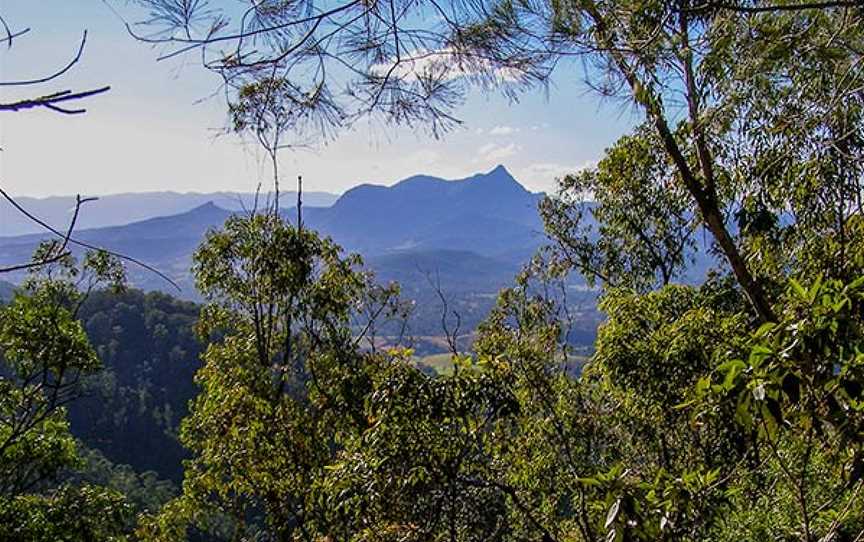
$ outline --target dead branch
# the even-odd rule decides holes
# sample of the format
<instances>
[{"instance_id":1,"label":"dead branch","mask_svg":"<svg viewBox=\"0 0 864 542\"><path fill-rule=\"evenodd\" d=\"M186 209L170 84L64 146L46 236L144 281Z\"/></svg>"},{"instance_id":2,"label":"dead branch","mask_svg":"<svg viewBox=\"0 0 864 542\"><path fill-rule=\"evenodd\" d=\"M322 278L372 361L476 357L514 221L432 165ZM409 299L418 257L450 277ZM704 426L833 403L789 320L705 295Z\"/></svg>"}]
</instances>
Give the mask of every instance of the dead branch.
<instances>
[{"instance_id":1,"label":"dead branch","mask_svg":"<svg viewBox=\"0 0 864 542\"><path fill-rule=\"evenodd\" d=\"M84 203L97 200L95 197L83 198L79 195L76 195L76 203L72 218L61 243L49 254L37 261L5 267L0 267L0 273L4 273L32 269L44 266L59 261L71 253L67 249L69 243L79 215L81 207Z\"/></svg>"},{"instance_id":2,"label":"dead branch","mask_svg":"<svg viewBox=\"0 0 864 542\"><path fill-rule=\"evenodd\" d=\"M96 95L101 94L110 90L111 86L105 86L100 88L81 92L73 92L70 90L66 90L34 98L21 100L16 102L6 103L0 103L0 111L10 111L14 112L36 108L46 108L64 114L81 114L86 112L85 108L68 109L55 104L81 100Z\"/></svg>"},{"instance_id":3,"label":"dead branch","mask_svg":"<svg viewBox=\"0 0 864 542\"><path fill-rule=\"evenodd\" d=\"M71 236L72 230L70 229L67 234L60 231L48 224L25 209L11 196L4 190L0 187L0 195L21 213L29 219L60 238L65 240L66 244L72 244L86 249L100 251L138 266L157 275L175 288L178 292L182 292L180 286L172 279L162 272L150 265L133 257L112 251L77 239Z\"/></svg>"}]
</instances>

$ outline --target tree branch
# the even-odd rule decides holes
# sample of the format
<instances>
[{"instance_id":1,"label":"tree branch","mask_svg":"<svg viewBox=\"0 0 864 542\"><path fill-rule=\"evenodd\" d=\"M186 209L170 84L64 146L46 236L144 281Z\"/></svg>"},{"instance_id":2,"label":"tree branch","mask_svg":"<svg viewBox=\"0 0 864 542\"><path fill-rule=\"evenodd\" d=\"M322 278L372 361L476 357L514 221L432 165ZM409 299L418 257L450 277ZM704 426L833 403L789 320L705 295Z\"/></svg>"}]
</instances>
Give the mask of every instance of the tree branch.
<instances>
[{"instance_id":1,"label":"tree branch","mask_svg":"<svg viewBox=\"0 0 864 542\"><path fill-rule=\"evenodd\" d=\"M788 11L798 11L818 9L845 8L864 7L862 0L836 0L834 1L808 2L793 4L773 4L762 6L746 6L739 3L721 2L716 2L710 1L703 4L687 8L683 8L681 12L698 13L717 10L735 11L743 13L754 14Z\"/></svg>"},{"instance_id":2,"label":"tree branch","mask_svg":"<svg viewBox=\"0 0 864 542\"><path fill-rule=\"evenodd\" d=\"M135 258L84 242L66 235L37 217L24 208L4 190L0 187L0 195L5 199L19 211L31 220L62 239L67 239L67 243L73 244L87 249L100 251L143 268L155 274L167 282L179 292L183 291L176 282L166 275L157 269Z\"/></svg>"},{"instance_id":3,"label":"tree branch","mask_svg":"<svg viewBox=\"0 0 864 542\"><path fill-rule=\"evenodd\" d=\"M61 76L67 72L76 64L80 61L86 44L87 36L87 31L85 30L84 32L76 54L66 65L48 76L29 80L11 81L5 82L0 80L0 87L5 86L19 86L34 85L48 82Z\"/></svg>"},{"instance_id":4,"label":"tree branch","mask_svg":"<svg viewBox=\"0 0 864 542\"><path fill-rule=\"evenodd\" d=\"M16 102L6 103L0 103L0 111L10 111L14 112L36 108L46 108L64 114L78 114L85 113L86 109L81 108L77 109L68 109L55 104L79 100L107 92L112 87L106 86L100 88L81 92L74 92L67 90L35 98L21 100Z\"/></svg>"}]
</instances>

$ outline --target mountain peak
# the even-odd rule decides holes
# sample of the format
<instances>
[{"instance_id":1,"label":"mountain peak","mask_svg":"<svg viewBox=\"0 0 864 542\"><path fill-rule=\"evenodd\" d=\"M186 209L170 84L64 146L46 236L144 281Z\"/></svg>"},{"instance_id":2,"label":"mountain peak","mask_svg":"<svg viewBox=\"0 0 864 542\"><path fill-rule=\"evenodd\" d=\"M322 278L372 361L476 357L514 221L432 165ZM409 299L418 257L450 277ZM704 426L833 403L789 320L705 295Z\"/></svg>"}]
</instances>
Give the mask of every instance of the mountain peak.
<instances>
[{"instance_id":1,"label":"mountain peak","mask_svg":"<svg viewBox=\"0 0 864 542\"><path fill-rule=\"evenodd\" d=\"M210 213L216 211L223 211L225 210L215 204L213 200L209 200L209 201L191 209L188 212L188 214L193 214Z\"/></svg>"},{"instance_id":2,"label":"mountain peak","mask_svg":"<svg viewBox=\"0 0 864 542\"><path fill-rule=\"evenodd\" d=\"M484 187L483 190L496 190L499 194L502 189L506 191L521 194L526 194L530 193L524 186L520 184L506 168L502 165L498 165L487 173L475 175L472 179L477 183L478 187Z\"/></svg>"},{"instance_id":3,"label":"mountain peak","mask_svg":"<svg viewBox=\"0 0 864 542\"><path fill-rule=\"evenodd\" d=\"M521 186L509 171L503 165L499 165L486 173L481 173L474 176L475 178L488 179L499 183L504 182Z\"/></svg>"},{"instance_id":4,"label":"mountain peak","mask_svg":"<svg viewBox=\"0 0 864 542\"><path fill-rule=\"evenodd\" d=\"M512 176L503 164L499 164L485 175L506 175L512 178Z\"/></svg>"}]
</instances>

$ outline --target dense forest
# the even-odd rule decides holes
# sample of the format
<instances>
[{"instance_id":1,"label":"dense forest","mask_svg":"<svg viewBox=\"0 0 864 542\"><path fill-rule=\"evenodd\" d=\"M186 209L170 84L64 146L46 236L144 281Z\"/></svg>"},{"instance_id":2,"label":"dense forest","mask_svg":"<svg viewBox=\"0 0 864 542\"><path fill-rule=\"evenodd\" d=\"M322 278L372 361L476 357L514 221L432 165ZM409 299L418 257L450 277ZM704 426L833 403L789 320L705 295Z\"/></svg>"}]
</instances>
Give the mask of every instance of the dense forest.
<instances>
[{"instance_id":1,"label":"dense forest","mask_svg":"<svg viewBox=\"0 0 864 542\"><path fill-rule=\"evenodd\" d=\"M857 1L661 1L337 2L325 8L309 1L255 2L236 28L224 3L142 0L165 48L194 53L225 79L232 130L253 134L272 154L276 182L277 151L291 134L325 132L365 116L447 132L462 91L475 87L515 93L548 82L548 74L576 57L590 87L635 109L643 122L609 148L597 165L561 178L558 191L539 202L548 241L501 292L470 347L451 341L451 370L440 374L419 367L410 342L378 330L402 322L411 311L396 282L383 284L352 254L271 206L234 217L207 233L192 261L201 307L157 295L125 290L122 261L98 249L76 259L65 248L69 237L39 247L27 279L0 311L0 540L465 541L864 541L864 73L864 10ZM574 273L599 288L603 318L589 358L575 370L568 305L559 285ZM687 284L688 247L708 235L719 264L699 284ZM343 94L330 79L338 62L350 79ZM418 74L417 59L433 57ZM411 69L396 69L413 54Z\"/></svg>"},{"instance_id":2,"label":"dense forest","mask_svg":"<svg viewBox=\"0 0 864 542\"><path fill-rule=\"evenodd\" d=\"M114 463L130 465L140 472L151 471L178 484L182 479L182 460L186 455L177 438L180 420L187 415L187 404L197 391L193 379L202 349L193 329L200 309L192 303L177 301L163 294L130 290L119 294L106 291L93 292L82 306L79 315L91 345L104 366L99 372L85 380L82 386L83 396L68 406L71 432L88 447L100 450Z\"/></svg>"}]
</instances>

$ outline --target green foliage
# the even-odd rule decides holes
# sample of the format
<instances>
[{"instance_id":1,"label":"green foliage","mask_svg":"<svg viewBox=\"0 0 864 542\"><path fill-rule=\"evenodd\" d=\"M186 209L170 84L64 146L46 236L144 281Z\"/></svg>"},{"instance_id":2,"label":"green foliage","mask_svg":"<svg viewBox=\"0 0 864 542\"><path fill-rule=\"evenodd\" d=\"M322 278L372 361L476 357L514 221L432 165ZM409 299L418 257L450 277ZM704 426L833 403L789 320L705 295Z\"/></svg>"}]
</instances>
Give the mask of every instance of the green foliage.
<instances>
[{"instance_id":1,"label":"green foliage","mask_svg":"<svg viewBox=\"0 0 864 542\"><path fill-rule=\"evenodd\" d=\"M583 386L594 380L601 394L617 408L606 420L633 435L636 445L622 442L613 468L585 478L608 493L593 505L608 512L604 530L610 539L827 540L855 539L861 535L859 383L862 255L861 218L861 95L856 90L864 78L855 53L862 39L860 11L810 7L750 9L653 2L584 3L577 7L552 6L562 38L578 48L595 49L604 91L625 97L646 113L646 125L617 143L595 169L562 180L560 197L545 202L544 215L558 261L600 281L607 321L600 329L595 354L584 371ZM656 225L665 220L685 246L692 226L674 217L692 217L713 236L725 264L703 287L662 286L675 276L644 256L670 253ZM647 207L662 186L671 190L659 193L663 206ZM674 114L679 96L686 111Z\"/></svg>"},{"instance_id":2,"label":"green foliage","mask_svg":"<svg viewBox=\"0 0 864 542\"><path fill-rule=\"evenodd\" d=\"M11 303L0 310L0 354L3 362L0 383L3 392L0 404L0 455L3 459L2 488L5 494L14 495L55 474L60 469L75 462L75 445L68 431L64 406L78 394L80 377L99 370L100 363L74 313L80 297L71 278L79 276L71 260L48 272L60 273L62 279L33 277L24 290L16 294Z\"/></svg>"},{"instance_id":3,"label":"green foliage","mask_svg":"<svg viewBox=\"0 0 864 542\"><path fill-rule=\"evenodd\" d=\"M734 418L738 424L758 437L758 452L766 456L767 467L758 471L778 488L787 511L786 522L769 523L777 530L825 539L859 533L864 518L857 498L863 482L861 400L862 331L861 304L864 299L864 277L848 283L835 279L823 280L819 278L806 287L793 278L782 301L783 311L779 322L765 324L751 334L738 350L742 357L730 357L696 385L692 402L701 416L723 409L734 409ZM766 506L782 508L774 503L762 503Z\"/></svg>"},{"instance_id":4,"label":"green foliage","mask_svg":"<svg viewBox=\"0 0 864 542\"><path fill-rule=\"evenodd\" d=\"M540 207L547 233L554 242L555 256L583 274L590 284L602 283L644 291L658 284L664 285L681 275L692 258L693 234L697 223L690 208L689 196L675 180L671 165L662 148L662 142L652 134L648 126L642 126L632 135L624 136L610 149L596 167L565 177L560 181L558 194L544 198Z\"/></svg>"},{"instance_id":5,"label":"green foliage","mask_svg":"<svg viewBox=\"0 0 864 542\"><path fill-rule=\"evenodd\" d=\"M70 255L37 271L7 306L0 308L0 465L0 540L121 540L128 521L128 506L123 495L95 486L58 483L63 472L80 466L80 458L66 418L66 406L79 395L81 378L99 371L100 363L76 317L80 306L90 289L104 281L122 281L122 268L104 254L89 254L79 269ZM37 251L35 262L43 259Z\"/></svg>"},{"instance_id":6,"label":"green foliage","mask_svg":"<svg viewBox=\"0 0 864 542\"><path fill-rule=\"evenodd\" d=\"M325 137L330 124L338 126L343 119L343 114L332 103L329 91L322 85L309 89L303 89L288 79L272 76L263 78L255 78L239 85L234 99L229 105L229 114L234 132L241 134L252 133L267 152L275 153L283 146L291 144L283 141L286 134L295 134L320 128Z\"/></svg>"},{"instance_id":7,"label":"green foliage","mask_svg":"<svg viewBox=\"0 0 864 542\"><path fill-rule=\"evenodd\" d=\"M452 377L430 378L405 362L396 362L377 376L366 410L371 425L359 438L352 440L329 471L324 487L332 511L351 520L345 529L357 540L436 540L454 536L461 540L486 540L498 538L506 527L506 494L489 477L494 468L489 437L498 425L498 419L506 416L518 406L506 389L467 360L460 360Z\"/></svg>"},{"instance_id":8,"label":"green foliage","mask_svg":"<svg viewBox=\"0 0 864 542\"><path fill-rule=\"evenodd\" d=\"M24 540L36 542L88 542L96 540L110 542L127 540L121 528L128 520L130 510L122 494L99 487L86 485L74 487L64 485L40 495L28 494L11 497L0 496L0 540Z\"/></svg>"},{"instance_id":9,"label":"green foliage","mask_svg":"<svg viewBox=\"0 0 864 542\"><path fill-rule=\"evenodd\" d=\"M864 407L859 401L862 393L861 375L864 356L860 350L862 339L861 304L864 299L864 277L847 284L835 279L827 280L818 279L806 288L793 278L783 302L784 311L780 322L764 324L754 332L744 351L744 359L730 359L717 367L717 383L707 383L697 390L703 395L718 393L735 401L738 419L743 425L756 427L766 436L775 437L781 428L795 428L806 431L811 430L826 439L839 439L838 445L846 447L860 440L861 421L856 414Z\"/></svg>"},{"instance_id":10,"label":"green foliage","mask_svg":"<svg viewBox=\"0 0 864 542\"><path fill-rule=\"evenodd\" d=\"M124 497L128 507L136 515L156 512L166 503L177 495L179 490L173 483L160 479L157 473L152 471L136 472L130 465L118 465L111 462L99 451L79 445L79 454L81 466L68 474L65 478L65 483L78 485L87 484L111 490ZM128 513L125 526L129 531L135 527L135 516Z\"/></svg>"},{"instance_id":11,"label":"green foliage","mask_svg":"<svg viewBox=\"0 0 864 542\"><path fill-rule=\"evenodd\" d=\"M529 264L480 327L473 354L452 353L452 372L435 376L416 369L407 350L382 351L355 317L393 313L395 289L379 290L331 243L268 214L228 220L224 230L210 234L196 256L197 285L210 301L198 328L209 343L197 381L202 388L180 433L193 455L186 465L183 494L142 523L139 534L153 540L180 540L191 536L272 540L610 541L860 540L864 534L862 425L864 421L864 221L862 217L862 11L857 7L786 2L553 1L454 6L446 47L458 55L482 57L477 80L496 81L500 70L523 68L523 80L575 53L592 62L586 74L600 92L625 99L646 116L640 126L609 149L597 167L564 178L558 196L545 200L542 210L552 245ZM284 78L251 76L237 87L233 127L260 136L302 123L315 93L294 99L290 68ZM605 318L592 355L576 376L567 339L572 321L565 277L575 270L599 286ZM380 66L391 36L400 57L398 12L413 20L417 13L384 1L389 18L377 13L379 3L355 6L386 30L380 35L345 24L351 40ZM697 284L680 285L700 231L719 265ZM374 92L380 76L366 74L375 105L383 94L393 120L411 121L412 100ZM292 6L263 5L266 17L290 14ZM225 69L237 68L242 59L228 57ZM430 72L416 82L435 83Z\"/></svg>"},{"instance_id":12,"label":"green foliage","mask_svg":"<svg viewBox=\"0 0 864 542\"><path fill-rule=\"evenodd\" d=\"M158 516L145 521L140 532L149 539L182 538L190 527L214 537L265 536L310 538L315 532L326 532L333 520L313 487L344 442L370 425L363 408L371 374L383 361L381 355L360 350L366 331L357 336L349 326L360 314L389 314L395 290L371 288L367 276L357 271L358 257L343 258L335 245L312 232L292 227L273 214L230 218L222 231L212 232L195 255L195 269L199 290L212 302L203 310L198 332L210 341L195 379L201 389L181 427L181 440L193 454L185 466L183 493ZM369 322L361 330L373 329Z\"/></svg>"}]
</instances>

